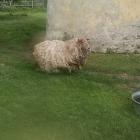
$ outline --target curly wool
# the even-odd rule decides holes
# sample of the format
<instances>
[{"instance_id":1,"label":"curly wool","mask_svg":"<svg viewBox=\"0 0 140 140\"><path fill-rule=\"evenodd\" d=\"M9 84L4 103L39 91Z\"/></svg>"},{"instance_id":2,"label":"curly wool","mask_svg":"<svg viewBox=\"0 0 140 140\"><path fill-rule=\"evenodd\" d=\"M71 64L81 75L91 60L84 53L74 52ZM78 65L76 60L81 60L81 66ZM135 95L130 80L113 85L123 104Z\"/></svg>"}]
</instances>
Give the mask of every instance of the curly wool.
<instances>
[{"instance_id":1,"label":"curly wool","mask_svg":"<svg viewBox=\"0 0 140 140\"><path fill-rule=\"evenodd\" d=\"M66 41L55 40L51 41L48 40L38 44L34 47L34 51L33 54L38 64L43 71L49 71L61 69L68 69L69 71L79 69L85 62L85 60L88 55L90 51L89 45L87 40L86 39L82 39L74 38L74 39Z\"/></svg>"}]
</instances>

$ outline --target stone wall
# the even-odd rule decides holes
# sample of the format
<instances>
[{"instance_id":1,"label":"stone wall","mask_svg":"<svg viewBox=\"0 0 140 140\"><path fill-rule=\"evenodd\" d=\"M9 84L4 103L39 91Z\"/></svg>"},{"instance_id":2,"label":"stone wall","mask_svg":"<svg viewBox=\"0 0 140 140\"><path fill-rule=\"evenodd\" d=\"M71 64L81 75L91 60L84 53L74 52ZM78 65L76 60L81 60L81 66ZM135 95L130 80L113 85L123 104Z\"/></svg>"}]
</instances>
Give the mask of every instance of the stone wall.
<instances>
[{"instance_id":1,"label":"stone wall","mask_svg":"<svg viewBox=\"0 0 140 140\"><path fill-rule=\"evenodd\" d=\"M48 18L47 39L61 39L65 40L74 37L86 37L91 39L91 44L93 51L100 52L119 52L117 53L131 52L140 53L140 0L48 0L48 10L47 12Z\"/></svg>"}]
</instances>

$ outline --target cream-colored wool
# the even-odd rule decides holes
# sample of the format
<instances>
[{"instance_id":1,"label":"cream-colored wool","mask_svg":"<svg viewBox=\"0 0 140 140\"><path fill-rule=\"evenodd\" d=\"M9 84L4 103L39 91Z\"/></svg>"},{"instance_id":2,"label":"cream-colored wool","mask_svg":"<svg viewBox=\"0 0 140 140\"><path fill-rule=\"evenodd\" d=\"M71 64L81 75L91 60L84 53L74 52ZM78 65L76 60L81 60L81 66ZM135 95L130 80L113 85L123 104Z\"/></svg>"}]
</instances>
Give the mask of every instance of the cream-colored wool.
<instances>
[{"instance_id":1,"label":"cream-colored wool","mask_svg":"<svg viewBox=\"0 0 140 140\"><path fill-rule=\"evenodd\" d=\"M68 69L69 71L74 70L82 68L81 67L85 62L86 57L87 57L90 52L90 48L87 39L75 38L74 39L66 41L55 40L51 41L48 40L36 45L34 49L34 50L33 54L38 64L43 71L50 71L62 69Z\"/></svg>"}]
</instances>

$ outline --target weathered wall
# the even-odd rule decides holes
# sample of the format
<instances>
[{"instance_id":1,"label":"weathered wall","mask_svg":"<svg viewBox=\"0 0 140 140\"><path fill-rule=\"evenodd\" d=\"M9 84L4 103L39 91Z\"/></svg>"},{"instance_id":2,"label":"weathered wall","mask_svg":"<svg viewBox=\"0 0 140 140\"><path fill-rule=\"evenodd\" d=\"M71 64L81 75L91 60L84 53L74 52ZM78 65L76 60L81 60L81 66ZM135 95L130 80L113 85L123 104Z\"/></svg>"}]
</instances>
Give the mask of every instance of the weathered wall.
<instances>
[{"instance_id":1,"label":"weathered wall","mask_svg":"<svg viewBox=\"0 0 140 140\"><path fill-rule=\"evenodd\" d=\"M81 36L91 38L91 44L94 51L103 52L109 51L118 52L140 52L140 0L48 0L48 24L47 39L65 39L70 38L76 36Z\"/></svg>"}]
</instances>

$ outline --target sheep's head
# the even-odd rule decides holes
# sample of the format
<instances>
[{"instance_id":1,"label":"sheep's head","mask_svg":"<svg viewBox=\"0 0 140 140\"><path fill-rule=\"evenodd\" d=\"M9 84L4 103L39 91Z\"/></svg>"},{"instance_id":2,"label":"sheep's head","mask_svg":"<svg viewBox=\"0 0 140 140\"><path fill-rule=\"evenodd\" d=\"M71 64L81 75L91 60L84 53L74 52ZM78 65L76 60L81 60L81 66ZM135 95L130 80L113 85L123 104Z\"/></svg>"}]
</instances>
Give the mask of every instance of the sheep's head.
<instances>
[{"instance_id":1,"label":"sheep's head","mask_svg":"<svg viewBox=\"0 0 140 140\"><path fill-rule=\"evenodd\" d=\"M82 38L78 38L76 39L77 47L82 51L83 55L85 55L86 56L90 54L91 50L89 43L89 39Z\"/></svg>"}]
</instances>

